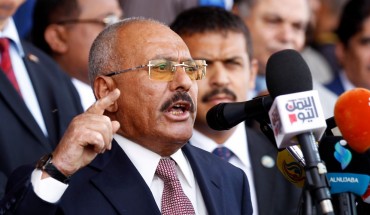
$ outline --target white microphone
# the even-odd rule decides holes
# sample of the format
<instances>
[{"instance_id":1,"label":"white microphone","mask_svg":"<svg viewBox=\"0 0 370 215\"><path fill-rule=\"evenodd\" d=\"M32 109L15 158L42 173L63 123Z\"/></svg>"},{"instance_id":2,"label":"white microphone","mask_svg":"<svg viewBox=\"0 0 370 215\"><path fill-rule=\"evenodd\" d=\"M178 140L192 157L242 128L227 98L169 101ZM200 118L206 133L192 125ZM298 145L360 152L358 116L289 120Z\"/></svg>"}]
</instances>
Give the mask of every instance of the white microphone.
<instances>
[{"instance_id":1,"label":"white microphone","mask_svg":"<svg viewBox=\"0 0 370 215\"><path fill-rule=\"evenodd\" d=\"M274 100L269 112L269 116L276 143L278 148L284 148L296 145L300 145L304 158L306 164L305 168L306 174L306 188L310 189L304 191L309 193L316 197L314 202L318 202L322 214L334 214L334 211L328 186L326 179L326 168L320 157L316 141L319 140L324 133L326 128L326 123L317 91L312 91L312 78L311 73L307 64L296 50L284 50L275 53L269 58L266 67L266 82L270 95ZM311 195L307 196L305 203L311 202Z\"/></svg>"},{"instance_id":2,"label":"white microphone","mask_svg":"<svg viewBox=\"0 0 370 215\"><path fill-rule=\"evenodd\" d=\"M303 92L289 94L276 97L269 111L269 115L277 146L280 149L299 144L295 137L300 134L307 132L312 132L316 141L320 139L324 133L327 127L317 90L312 90Z\"/></svg>"}]
</instances>

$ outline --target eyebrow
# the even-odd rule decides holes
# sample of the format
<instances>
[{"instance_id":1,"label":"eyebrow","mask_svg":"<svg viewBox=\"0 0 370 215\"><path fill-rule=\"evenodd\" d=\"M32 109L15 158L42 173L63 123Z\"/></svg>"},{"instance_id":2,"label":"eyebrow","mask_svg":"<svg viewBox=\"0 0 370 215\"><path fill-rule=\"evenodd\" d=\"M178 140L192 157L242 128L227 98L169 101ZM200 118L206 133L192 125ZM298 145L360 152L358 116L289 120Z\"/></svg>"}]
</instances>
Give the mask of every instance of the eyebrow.
<instances>
[{"instance_id":1,"label":"eyebrow","mask_svg":"<svg viewBox=\"0 0 370 215\"><path fill-rule=\"evenodd\" d=\"M359 38L360 45L361 44L366 44L370 43L370 36L363 36Z\"/></svg>"},{"instance_id":2,"label":"eyebrow","mask_svg":"<svg viewBox=\"0 0 370 215\"><path fill-rule=\"evenodd\" d=\"M223 61L237 60L242 59L240 60L244 59L240 56L230 56L232 57L221 58L223 59L217 58L210 59L206 58L198 59L200 60L204 60L212 62L216 61L220 61L225 62Z\"/></svg>"},{"instance_id":3,"label":"eyebrow","mask_svg":"<svg viewBox=\"0 0 370 215\"><path fill-rule=\"evenodd\" d=\"M150 60L163 59L165 60L177 62L178 60L178 58L171 57L163 55L158 55L154 56L155 57L148 59ZM184 59L180 59L180 62L185 61L194 60L191 58L188 58Z\"/></svg>"}]
</instances>

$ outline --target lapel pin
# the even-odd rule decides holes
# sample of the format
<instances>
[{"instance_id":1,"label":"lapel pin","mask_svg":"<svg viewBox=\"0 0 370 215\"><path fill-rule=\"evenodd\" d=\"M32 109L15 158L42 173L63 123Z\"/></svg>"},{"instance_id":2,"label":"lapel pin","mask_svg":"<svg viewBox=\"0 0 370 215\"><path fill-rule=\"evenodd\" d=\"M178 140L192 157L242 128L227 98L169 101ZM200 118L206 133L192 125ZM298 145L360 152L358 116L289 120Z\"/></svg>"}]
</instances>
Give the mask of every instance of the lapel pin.
<instances>
[{"instance_id":1,"label":"lapel pin","mask_svg":"<svg viewBox=\"0 0 370 215\"><path fill-rule=\"evenodd\" d=\"M267 168L273 168L275 165L275 161L272 159L273 158L267 155L263 155L265 156L262 156L261 161L262 165Z\"/></svg>"},{"instance_id":2,"label":"lapel pin","mask_svg":"<svg viewBox=\"0 0 370 215\"><path fill-rule=\"evenodd\" d=\"M28 54L28 59L33 62L38 63L39 62L39 58L37 56L32 54Z\"/></svg>"}]
</instances>

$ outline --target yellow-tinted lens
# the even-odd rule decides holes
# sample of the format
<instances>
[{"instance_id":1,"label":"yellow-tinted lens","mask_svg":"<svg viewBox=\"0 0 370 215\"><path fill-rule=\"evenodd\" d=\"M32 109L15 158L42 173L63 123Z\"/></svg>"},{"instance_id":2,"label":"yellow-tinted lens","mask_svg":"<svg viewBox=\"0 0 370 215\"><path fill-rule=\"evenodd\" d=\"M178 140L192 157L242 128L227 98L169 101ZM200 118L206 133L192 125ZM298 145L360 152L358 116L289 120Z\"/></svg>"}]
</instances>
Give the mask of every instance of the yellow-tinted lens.
<instances>
[{"instance_id":1,"label":"yellow-tinted lens","mask_svg":"<svg viewBox=\"0 0 370 215\"><path fill-rule=\"evenodd\" d=\"M176 67L179 66L183 67L186 73L187 73L191 80L199 80L203 79L206 73L206 64L205 60L186 61L180 64L176 62L164 60L153 60L149 61L149 73L150 79L154 80L165 81L172 81L175 73L176 71Z\"/></svg>"},{"instance_id":2,"label":"yellow-tinted lens","mask_svg":"<svg viewBox=\"0 0 370 215\"><path fill-rule=\"evenodd\" d=\"M204 78L206 73L206 64L205 60L195 60L193 61L186 61L182 63L186 65L187 66L184 66L187 73L191 80L200 80Z\"/></svg>"},{"instance_id":3,"label":"yellow-tinted lens","mask_svg":"<svg viewBox=\"0 0 370 215\"><path fill-rule=\"evenodd\" d=\"M174 73L172 70L174 63L170 61L164 60L151 60L153 61L149 61L150 67L149 66L150 79L154 80L165 81L171 81L173 78Z\"/></svg>"}]
</instances>

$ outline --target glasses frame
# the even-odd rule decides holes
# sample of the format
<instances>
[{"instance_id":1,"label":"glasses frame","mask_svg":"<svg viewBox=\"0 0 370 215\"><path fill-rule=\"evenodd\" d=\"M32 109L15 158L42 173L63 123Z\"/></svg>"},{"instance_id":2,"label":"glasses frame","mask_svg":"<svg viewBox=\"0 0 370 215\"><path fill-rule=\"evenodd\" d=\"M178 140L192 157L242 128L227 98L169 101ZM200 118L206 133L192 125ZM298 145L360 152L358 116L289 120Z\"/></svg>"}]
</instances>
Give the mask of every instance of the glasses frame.
<instances>
[{"instance_id":1,"label":"glasses frame","mask_svg":"<svg viewBox=\"0 0 370 215\"><path fill-rule=\"evenodd\" d=\"M192 80L201 80L205 77L206 73L206 66L207 68L206 60L192 60L184 61L180 63L175 63L177 62L166 60L162 60L164 61L168 61L174 63L172 66L171 72L174 73L176 72L176 67L180 66L185 67L189 67L189 65L185 63L192 62L194 62L197 66L204 66L203 70L202 68L202 73L200 78L198 79L193 79L189 76ZM152 80L158 80L156 79L152 79L151 76L151 67L156 65L157 64L152 64L154 60L150 60L148 64L142 65L122 70L111 72L105 75L105 76L112 77L112 76L121 74L127 72L145 68L146 67L150 68L149 69L149 79ZM201 61L200 65L199 65L196 63L197 61ZM161 60L163 59L159 59L157 60ZM173 79L169 80L170 81Z\"/></svg>"},{"instance_id":2,"label":"glasses frame","mask_svg":"<svg viewBox=\"0 0 370 215\"><path fill-rule=\"evenodd\" d=\"M96 18L88 19L73 19L61 20L54 23L57 24L62 25L66 24L70 24L85 23L98 24L102 25L106 27L115 23L119 21L122 17L119 17L113 14L111 14L101 19Z\"/></svg>"}]
</instances>

